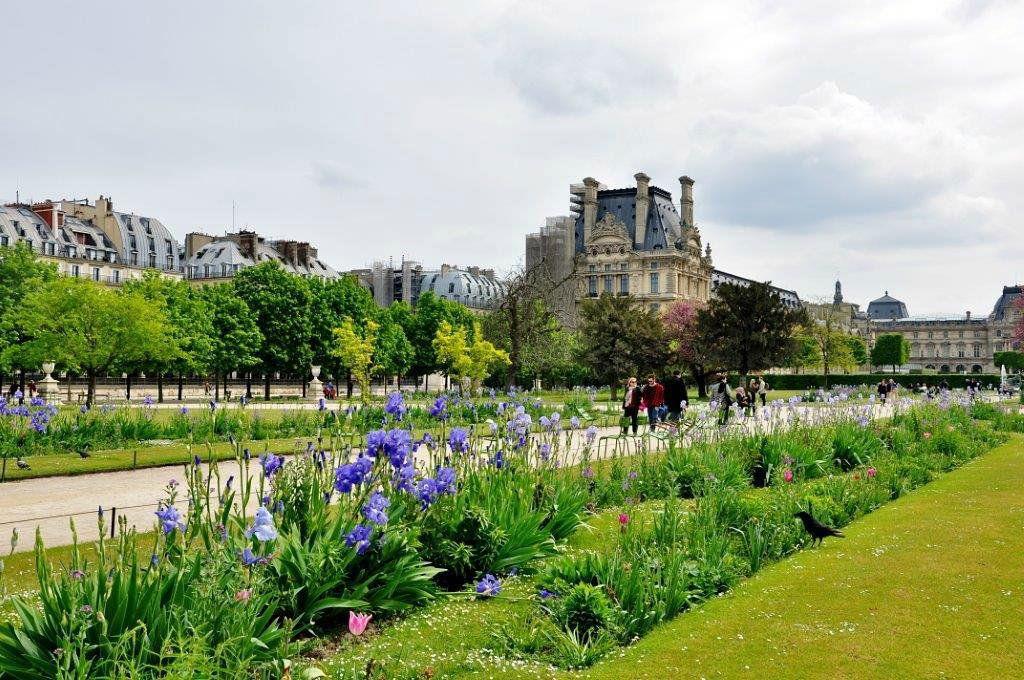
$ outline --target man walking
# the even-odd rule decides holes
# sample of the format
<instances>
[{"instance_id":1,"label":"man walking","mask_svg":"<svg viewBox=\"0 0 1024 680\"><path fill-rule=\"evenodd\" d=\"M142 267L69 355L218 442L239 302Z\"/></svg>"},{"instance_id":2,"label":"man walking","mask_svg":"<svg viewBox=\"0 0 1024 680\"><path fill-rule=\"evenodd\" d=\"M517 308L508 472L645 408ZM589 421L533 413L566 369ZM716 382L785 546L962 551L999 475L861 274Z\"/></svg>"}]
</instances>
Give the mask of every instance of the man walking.
<instances>
[{"instance_id":1,"label":"man walking","mask_svg":"<svg viewBox=\"0 0 1024 680\"><path fill-rule=\"evenodd\" d=\"M667 411L667 420L674 422L679 421L688 401L688 396L685 381L683 380L681 371L676 370L673 375L665 379L663 383L665 400Z\"/></svg>"},{"instance_id":2,"label":"man walking","mask_svg":"<svg viewBox=\"0 0 1024 680\"><path fill-rule=\"evenodd\" d=\"M715 391L715 398L719 405L719 421L722 426L727 425L730 410L735 398L731 388L728 384L727 375L723 373L717 375L718 382Z\"/></svg>"},{"instance_id":3,"label":"man walking","mask_svg":"<svg viewBox=\"0 0 1024 680\"><path fill-rule=\"evenodd\" d=\"M662 410L665 404L665 393L664 386L658 383L655 376L652 374L647 377L647 383L643 389L643 399L646 404L648 413L650 429L653 432L657 423L662 419Z\"/></svg>"}]
</instances>

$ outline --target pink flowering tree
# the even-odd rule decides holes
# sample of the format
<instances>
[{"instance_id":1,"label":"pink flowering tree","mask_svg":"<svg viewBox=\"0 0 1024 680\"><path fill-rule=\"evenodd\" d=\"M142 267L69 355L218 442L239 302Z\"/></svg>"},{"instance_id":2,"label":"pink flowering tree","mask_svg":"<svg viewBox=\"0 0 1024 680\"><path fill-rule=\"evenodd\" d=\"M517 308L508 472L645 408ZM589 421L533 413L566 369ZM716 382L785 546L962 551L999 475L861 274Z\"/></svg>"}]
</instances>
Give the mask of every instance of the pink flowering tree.
<instances>
[{"instance_id":1,"label":"pink flowering tree","mask_svg":"<svg viewBox=\"0 0 1024 680\"><path fill-rule=\"evenodd\" d=\"M664 313L662 318L670 349L670 363L685 367L689 370L698 389L699 396L706 397L706 389L705 385L707 377L715 371L709 366L709 356L702 338L698 321L699 306L693 302L684 300L673 303Z\"/></svg>"}]
</instances>

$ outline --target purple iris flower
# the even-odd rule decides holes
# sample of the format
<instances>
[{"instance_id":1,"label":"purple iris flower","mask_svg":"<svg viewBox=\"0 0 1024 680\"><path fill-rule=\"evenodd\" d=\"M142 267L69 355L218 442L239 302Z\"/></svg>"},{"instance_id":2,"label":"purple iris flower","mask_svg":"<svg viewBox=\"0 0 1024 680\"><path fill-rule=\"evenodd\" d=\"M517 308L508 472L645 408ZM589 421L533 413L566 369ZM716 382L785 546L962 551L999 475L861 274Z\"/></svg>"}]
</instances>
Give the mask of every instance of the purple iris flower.
<instances>
[{"instance_id":1,"label":"purple iris flower","mask_svg":"<svg viewBox=\"0 0 1024 680\"><path fill-rule=\"evenodd\" d=\"M255 555L250 547L245 547L241 554L241 560L243 565L247 567L252 567L252 566L265 564L269 561L268 558Z\"/></svg>"},{"instance_id":2,"label":"purple iris flower","mask_svg":"<svg viewBox=\"0 0 1024 680\"><path fill-rule=\"evenodd\" d=\"M428 412L431 417L437 418L443 420L448 417L447 408L447 403L448 401L446 397L442 395L437 398L432 405L428 408Z\"/></svg>"},{"instance_id":3,"label":"purple iris flower","mask_svg":"<svg viewBox=\"0 0 1024 680\"><path fill-rule=\"evenodd\" d=\"M401 421L407 410L402 393L398 391L396 391L389 394L387 401L384 408L385 412L393 416L396 420Z\"/></svg>"},{"instance_id":4,"label":"purple iris flower","mask_svg":"<svg viewBox=\"0 0 1024 680\"><path fill-rule=\"evenodd\" d=\"M166 506L159 509L154 513L160 521L161 527L165 534L169 534L176 529L183 531L185 529L185 525L181 519L180 512L173 506Z\"/></svg>"},{"instance_id":5,"label":"purple iris flower","mask_svg":"<svg viewBox=\"0 0 1024 680\"><path fill-rule=\"evenodd\" d=\"M435 485L437 494L455 494L456 477L455 470L450 467L442 467L437 470Z\"/></svg>"},{"instance_id":6,"label":"purple iris flower","mask_svg":"<svg viewBox=\"0 0 1024 680\"><path fill-rule=\"evenodd\" d=\"M335 479L334 488L341 493L351 493L353 487L362 484L371 472L374 463L373 459L361 454L354 462L345 464L338 467L335 471Z\"/></svg>"},{"instance_id":7,"label":"purple iris flower","mask_svg":"<svg viewBox=\"0 0 1024 680\"><path fill-rule=\"evenodd\" d=\"M264 474L267 477L272 477L278 473L284 465L285 461L284 457L271 453L269 454L262 454L260 458Z\"/></svg>"},{"instance_id":8,"label":"purple iris flower","mask_svg":"<svg viewBox=\"0 0 1024 680\"><path fill-rule=\"evenodd\" d=\"M387 438L387 432L384 430L376 430L368 433L366 451L370 455L377 455L378 452L384 448Z\"/></svg>"},{"instance_id":9,"label":"purple iris flower","mask_svg":"<svg viewBox=\"0 0 1024 680\"><path fill-rule=\"evenodd\" d=\"M379 492L374 492L362 509L363 514L366 519L371 522L378 525L383 525L387 523L388 519L386 511L390 504L390 500Z\"/></svg>"},{"instance_id":10,"label":"purple iris flower","mask_svg":"<svg viewBox=\"0 0 1024 680\"><path fill-rule=\"evenodd\" d=\"M264 542L276 539L278 535L271 513L266 508L261 506L256 511L253 525L246 530L245 534L248 539L255 535L259 541Z\"/></svg>"},{"instance_id":11,"label":"purple iris flower","mask_svg":"<svg viewBox=\"0 0 1024 680\"><path fill-rule=\"evenodd\" d=\"M450 449L455 453L466 453L469 449L469 434L466 429L457 427L452 429L449 435L448 442Z\"/></svg>"},{"instance_id":12,"label":"purple iris flower","mask_svg":"<svg viewBox=\"0 0 1024 680\"><path fill-rule=\"evenodd\" d=\"M370 545L370 539L372 535L372 528L361 524L355 526L351 532L346 537L346 545L349 547L355 547L358 555L364 554Z\"/></svg>"},{"instance_id":13,"label":"purple iris flower","mask_svg":"<svg viewBox=\"0 0 1024 680\"><path fill-rule=\"evenodd\" d=\"M438 495L437 486L437 482L431 478L424 478L417 483L415 487L414 494L420 502L423 509L427 508L436 500Z\"/></svg>"},{"instance_id":14,"label":"purple iris flower","mask_svg":"<svg viewBox=\"0 0 1024 680\"><path fill-rule=\"evenodd\" d=\"M588 443L592 443L596 439L598 432L597 426L592 425L587 428L586 433L586 438Z\"/></svg>"},{"instance_id":15,"label":"purple iris flower","mask_svg":"<svg viewBox=\"0 0 1024 680\"><path fill-rule=\"evenodd\" d=\"M502 588L500 580L496 578L493 574L486 574L481 580L476 583L476 592L479 597L494 597L501 593Z\"/></svg>"}]
</instances>

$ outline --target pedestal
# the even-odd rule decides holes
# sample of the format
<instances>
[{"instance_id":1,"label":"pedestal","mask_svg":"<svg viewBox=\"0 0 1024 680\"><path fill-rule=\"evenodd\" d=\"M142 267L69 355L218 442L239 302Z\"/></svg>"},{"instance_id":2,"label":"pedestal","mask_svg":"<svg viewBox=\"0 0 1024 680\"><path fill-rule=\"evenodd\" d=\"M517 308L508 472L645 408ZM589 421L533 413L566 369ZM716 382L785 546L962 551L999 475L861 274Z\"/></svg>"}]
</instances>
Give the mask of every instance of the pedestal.
<instances>
[{"instance_id":1,"label":"pedestal","mask_svg":"<svg viewBox=\"0 0 1024 680\"><path fill-rule=\"evenodd\" d=\"M56 405L60 405L60 396L59 392L60 386L58 381L53 378L51 374L54 369L55 364L51 362L45 362L42 367L45 374L44 378L37 383L37 394L48 403Z\"/></svg>"}]
</instances>

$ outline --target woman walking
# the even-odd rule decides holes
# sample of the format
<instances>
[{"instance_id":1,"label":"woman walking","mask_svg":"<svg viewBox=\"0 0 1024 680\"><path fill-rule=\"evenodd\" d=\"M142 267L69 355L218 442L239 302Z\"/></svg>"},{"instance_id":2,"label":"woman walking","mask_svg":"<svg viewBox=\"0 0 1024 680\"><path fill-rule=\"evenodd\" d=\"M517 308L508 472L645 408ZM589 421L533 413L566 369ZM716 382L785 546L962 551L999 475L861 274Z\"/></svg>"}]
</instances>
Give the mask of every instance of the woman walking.
<instances>
[{"instance_id":1,"label":"woman walking","mask_svg":"<svg viewBox=\"0 0 1024 680\"><path fill-rule=\"evenodd\" d=\"M627 434L627 429L631 424L632 430L632 434L636 436L638 429L638 416L640 409L640 405L642 398L642 391L638 386L636 377L630 377L627 382L622 404L623 411L622 432L623 435Z\"/></svg>"}]
</instances>

